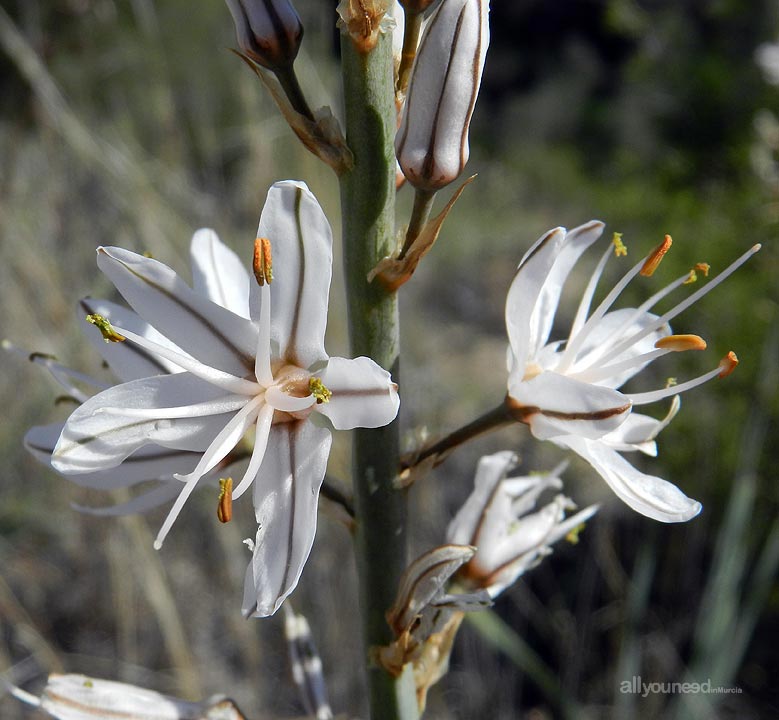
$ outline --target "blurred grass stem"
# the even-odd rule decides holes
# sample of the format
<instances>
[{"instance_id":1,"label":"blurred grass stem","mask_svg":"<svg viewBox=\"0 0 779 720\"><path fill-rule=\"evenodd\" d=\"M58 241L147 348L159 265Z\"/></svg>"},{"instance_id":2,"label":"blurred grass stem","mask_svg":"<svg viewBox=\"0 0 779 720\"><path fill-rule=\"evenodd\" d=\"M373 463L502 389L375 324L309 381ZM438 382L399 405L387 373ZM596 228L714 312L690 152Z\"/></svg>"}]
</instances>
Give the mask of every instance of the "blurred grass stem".
<instances>
[{"instance_id":1,"label":"blurred grass stem","mask_svg":"<svg viewBox=\"0 0 779 720\"><path fill-rule=\"evenodd\" d=\"M382 33L374 49L361 53L348 34L341 34L341 46L347 144L354 154L354 168L340 176L344 261L350 341L353 355L368 355L399 379L399 321L396 295L367 280L368 274L382 258L392 253L394 241L395 172L394 135L396 128L391 38ZM382 429L357 429L353 435L353 477L356 518L355 550L359 583L366 663L370 647L387 644L393 639L384 615L395 595L407 558L405 493L394 488L399 459L399 425L397 420ZM374 720L415 720L418 716L415 688L409 668L397 679L378 667L368 667L370 717Z\"/></svg>"}]
</instances>

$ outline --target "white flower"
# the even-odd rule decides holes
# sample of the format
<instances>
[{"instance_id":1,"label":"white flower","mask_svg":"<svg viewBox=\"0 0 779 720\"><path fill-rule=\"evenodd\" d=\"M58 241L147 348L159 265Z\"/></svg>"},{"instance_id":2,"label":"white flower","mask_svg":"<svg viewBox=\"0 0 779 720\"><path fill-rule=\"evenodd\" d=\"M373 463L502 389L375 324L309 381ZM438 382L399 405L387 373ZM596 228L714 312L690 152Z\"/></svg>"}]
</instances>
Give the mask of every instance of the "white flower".
<instances>
[{"instance_id":1,"label":"white flower","mask_svg":"<svg viewBox=\"0 0 779 720\"><path fill-rule=\"evenodd\" d=\"M551 545L575 530L596 513L598 506L591 506L566 519L566 511L575 509L574 502L560 493L552 501L536 512L531 513L540 494L548 489L563 489L559 474L564 468L564 464L549 473L522 477L507 477L509 471L515 466L517 459L513 452L505 451L482 457L477 467L474 490L448 527L447 542L460 545L474 545L477 549L475 555L459 570L469 586L484 589L493 599L551 552Z\"/></svg>"},{"instance_id":2,"label":"white flower","mask_svg":"<svg viewBox=\"0 0 779 720\"><path fill-rule=\"evenodd\" d=\"M331 440L329 429L308 421L313 412L325 416L336 429L383 426L395 419L400 400L388 373L368 358L329 358L323 347L332 259L330 226L317 202L304 184L287 181L272 186L261 216L255 253L255 274L271 274L271 250L273 283L250 283L247 273L236 264L234 285L222 288L227 309L187 286L170 268L156 261L118 248L98 248L98 264L137 313L177 347L172 348L117 324L104 330L178 367L182 372L134 380L108 389L87 400L69 417L52 456L52 465L62 473L89 473L117 467L149 443L199 454L195 468L183 468L173 476L184 484L154 543L159 548L185 502L204 474L218 467L252 427L255 445L248 466L231 495L235 500L253 485L254 508L259 527L252 560L247 571L244 613L260 616L272 614L296 585L314 539L318 493L325 471ZM196 282L196 287L218 286L221 278L204 273Z\"/></svg>"},{"instance_id":3,"label":"white flower","mask_svg":"<svg viewBox=\"0 0 779 720\"><path fill-rule=\"evenodd\" d=\"M696 335L672 335L669 322L732 273L761 247L756 245L708 283L659 317L650 311L660 300L694 278L692 270L660 290L637 308L610 309L622 291L637 274L651 275L670 244L670 237L654 251L631 268L592 312L590 306L596 287L612 249L607 247L586 288L566 341L548 342L565 280L583 252L601 236L604 224L594 220L569 232L562 228L551 229L534 244L520 263L507 297L506 322L510 345L508 359L509 373L507 402L515 418L528 424L534 436L573 450L591 464L624 502L640 513L663 522L686 521L698 514L702 506L684 495L677 487L659 478L641 473L617 452L637 449L651 455L657 454L654 439L678 409L678 399L663 422L632 411L635 406L651 403L679 394L714 377L728 375L738 361L731 352L715 368L697 378L675 386L642 393L623 393L617 389L655 359L670 352L706 348L705 342ZM621 240L615 235L615 250L622 254ZM703 263L698 269L708 271Z\"/></svg>"}]
</instances>

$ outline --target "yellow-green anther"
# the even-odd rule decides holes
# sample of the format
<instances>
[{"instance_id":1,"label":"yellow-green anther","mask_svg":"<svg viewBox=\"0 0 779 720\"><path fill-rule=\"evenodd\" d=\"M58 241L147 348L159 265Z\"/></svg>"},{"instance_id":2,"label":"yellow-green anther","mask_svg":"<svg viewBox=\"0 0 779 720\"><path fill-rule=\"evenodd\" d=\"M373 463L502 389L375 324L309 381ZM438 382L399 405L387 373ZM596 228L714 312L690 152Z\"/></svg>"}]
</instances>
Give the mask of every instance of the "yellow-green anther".
<instances>
[{"instance_id":1,"label":"yellow-green anther","mask_svg":"<svg viewBox=\"0 0 779 720\"><path fill-rule=\"evenodd\" d=\"M580 523L580 524L572 528L565 536L566 541L571 544L576 545L579 541L579 534L583 531L585 527L585 523Z\"/></svg>"},{"instance_id":2,"label":"yellow-green anther","mask_svg":"<svg viewBox=\"0 0 779 720\"><path fill-rule=\"evenodd\" d=\"M614 245L614 252L616 257L625 256L627 255L627 248L624 244L622 240L623 233L613 232L612 244Z\"/></svg>"},{"instance_id":3,"label":"yellow-green anther","mask_svg":"<svg viewBox=\"0 0 779 720\"><path fill-rule=\"evenodd\" d=\"M309 381L309 389L311 394L316 398L317 404L328 403L333 393L323 384L320 378L312 377Z\"/></svg>"},{"instance_id":4,"label":"yellow-green anther","mask_svg":"<svg viewBox=\"0 0 779 720\"><path fill-rule=\"evenodd\" d=\"M86 320L97 327L100 331L106 343L107 342L122 342L127 338L116 332L108 320L104 316L97 314L91 314L86 316Z\"/></svg>"}]
</instances>

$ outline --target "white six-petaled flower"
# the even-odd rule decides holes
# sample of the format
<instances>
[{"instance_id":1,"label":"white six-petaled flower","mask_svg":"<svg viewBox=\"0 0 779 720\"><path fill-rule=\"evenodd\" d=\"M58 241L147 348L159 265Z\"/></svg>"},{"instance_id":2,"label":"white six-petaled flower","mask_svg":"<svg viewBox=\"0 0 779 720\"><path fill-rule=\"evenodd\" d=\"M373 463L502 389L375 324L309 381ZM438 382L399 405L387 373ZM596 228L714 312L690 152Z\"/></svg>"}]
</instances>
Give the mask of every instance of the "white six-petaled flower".
<instances>
[{"instance_id":1,"label":"white six-petaled flower","mask_svg":"<svg viewBox=\"0 0 779 720\"><path fill-rule=\"evenodd\" d=\"M639 513L664 522L687 521L699 513L702 505L684 495L674 484L639 471L618 453L636 450L655 456L655 438L678 410L678 397L664 421L634 412L632 408L675 396L714 377L728 375L738 361L731 352L714 369L690 381L649 392L623 393L618 389L655 359L672 351L704 349L707 344L696 335L672 335L669 322L726 278L761 248L757 244L708 283L659 317L650 310L661 300L693 278L689 272L655 293L638 308L610 309L623 290L637 274L651 275L670 244L670 237L652 253L631 268L593 311L590 306L600 277L613 249L610 245L603 254L585 290L566 341L548 342L564 283L583 252L602 236L603 222L593 221L569 231L557 227L541 237L529 250L520 263L507 297L506 322L509 340L507 403L516 419L528 424L533 435L574 451L593 466L622 500ZM615 250L624 250L618 241Z\"/></svg>"},{"instance_id":2,"label":"white six-petaled flower","mask_svg":"<svg viewBox=\"0 0 779 720\"><path fill-rule=\"evenodd\" d=\"M270 188L257 233L272 250L272 283L257 284L224 246L212 244L230 266L230 274L208 272L220 263L196 262L194 291L164 264L119 248L98 248L98 265L137 313L160 333L157 337L145 336L116 321L109 333L180 371L130 380L87 399L68 419L52 455L52 467L66 474L91 473L117 467L150 445L198 454L196 466L182 466L174 475L182 488L154 543L159 548L185 502L203 476L218 467L252 427L255 444L247 467L231 496L236 499L252 486L258 530L245 584L244 614L260 616L272 614L296 585L314 539L318 493L324 476L331 440L328 428L310 421L313 412L326 417L336 429L382 426L394 420L399 406L397 390L388 373L368 358L330 358L323 349L332 261L332 234L319 204L304 184L286 181ZM219 292L225 301L218 304L209 299Z\"/></svg>"},{"instance_id":3,"label":"white six-petaled flower","mask_svg":"<svg viewBox=\"0 0 779 720\"><path fill-rule=\"evenodd\" d=\"M562 482L558 476L566 465L562 464L549 473L509 478L508 474L516 464L518 458L509 450L482 457L477 467L474 490L447 529L447 541L459 545L471 545L476 547L476 554L458 571L469 587L483 589L493 599L551 552L552 545L579 527L596 513L598 506L591 506L566 519L566 511L575 509L573 502L563 494L557 494L552 501L536 512L532 512L540 495L548 489L562 490Z\"/></svg>"}]
</instances>

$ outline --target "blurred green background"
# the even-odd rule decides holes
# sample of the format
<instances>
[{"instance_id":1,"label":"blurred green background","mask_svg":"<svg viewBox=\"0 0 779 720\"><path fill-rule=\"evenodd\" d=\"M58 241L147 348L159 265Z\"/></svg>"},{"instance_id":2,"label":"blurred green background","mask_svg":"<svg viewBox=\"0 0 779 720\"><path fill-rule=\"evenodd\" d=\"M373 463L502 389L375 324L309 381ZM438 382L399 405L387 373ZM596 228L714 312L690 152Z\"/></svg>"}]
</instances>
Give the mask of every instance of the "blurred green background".
<instances>
[{"instance_id":1,"label":"blurred green background","mask_svg":"<svg viewBox=\"0 0 779 720\"><path fill-rule=\"evenodd\" d=\"M549 227L602 218L638 258L670 232L675 246L652 281L630 285L624 301L632 303L701 260L718 270L758 240L764 250L733 278L674 323L675 331L699 333L709 341L708 353L674 359L641 379L645 389L708 369L731 348L740 356L737 373L685 395L681 414L659 439L660 458L636 461L647 471L670 479L705 506L702 515L683 526L665 526L631 513L582 462L565 472L566 492L581 504L604 503L576 546L563 546L503 596L478 628L466 623L458 638L449 675L429 695L430 718L775 717L779 714L779 527L776 478L779 351L776 238L779 220L779 89L754 61L758 46L779 39L779 8L775 3L728 0L517 0L493 3L493 40L472 130L471 172L480 173L452 213L438 244L402 293L402 416L410 449L421 436L442 434L491 407L505 394L503 304L515 266L531 242ZM265 191L277 179L303 179L311 186L338 232L337 184L332 173L301 148L252 74L227 50L235 44L230 16L222 2L130 0L1 0L0 19L0 335L27 349L52 353L71 367L101 373L83 338L76 302L82 295L110 296L109 284L95 271L94 247L107 243L152 253L187 276L187 246L193 230L208 225L247 259ZM0 671L34 691L49 671L79 672L136 683L194 699L221 691L235 698L250 718L293 717L302 713L290 681L280 618L247 622L238 613L247 554L240 540L254 534L251 506L237 502L235 522L218 525L211 492L193 497L161 554L150 548L163 514L108 520L77 514L70 503L105 504L107 497L75 487L35 463L20 447L26 428L66 417L68 406L55 406L56 388L39 369L5 353L0 356L0 456ZM365 714L349 535L323 503L317 542L292 603L310 619L336 712ZM441 542L446 524L469 492L478 456L507 447L521 451L524 471L552 467L561 453L529 442L523 429L515 428L466 446L411 491L415 554ZM312 105L340 109L334 2L296 0L307 32L297 69ZM619 684L640 675L644 682L705 681L743 691L725 695L623 695ZM336 265L328 339L330 354L347 354L342 282ZM331 457L330 473L348 479L348 438L341 436ZM37 717L8 697L0 699L2 720ZM407 217L411 193L400 192L398 223ZM575 310L573 287L560 328Z\"/></svg>"}]
</instances>

